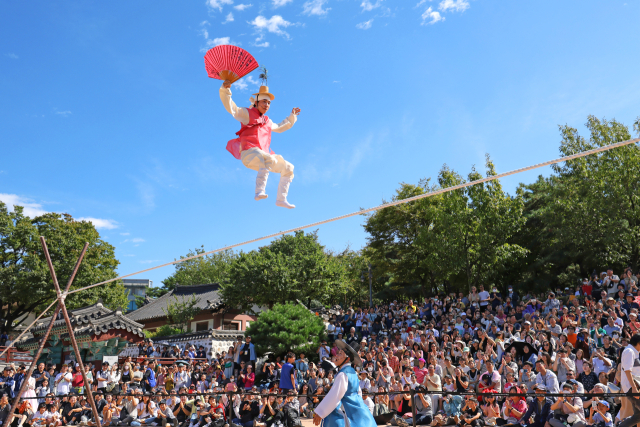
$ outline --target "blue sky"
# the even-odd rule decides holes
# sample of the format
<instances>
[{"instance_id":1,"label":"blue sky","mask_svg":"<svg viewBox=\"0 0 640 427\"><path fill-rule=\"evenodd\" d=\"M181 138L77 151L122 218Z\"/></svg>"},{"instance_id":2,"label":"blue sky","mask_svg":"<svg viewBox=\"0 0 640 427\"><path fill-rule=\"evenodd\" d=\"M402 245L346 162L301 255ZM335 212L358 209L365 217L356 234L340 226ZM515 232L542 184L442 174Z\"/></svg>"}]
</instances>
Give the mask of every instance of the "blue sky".
<instances>
[{"instance_id":1,"label":"blue sky","mask_svg":"<svg viewBox=\"0 0 640 427\"><path fill-rule=\"evenodd\" d=\"M26 205L30 214L49 211L67 212L77 218L92 218L105 239L115 246L122 275L172 260L201 245L209 250L376 205L391 197L400 182L416 183L423 177L435 177L444 163L465 175L474 164L482 169L485 153L491 154L499 173L558 157L558 124L569 124L582 130L588 114L617 119L630 126L640 112L640 89L637 23L640 16L640 2L627 0L506 2L478 0L211 0L207 1L155 2L40 1L0 3L0 200ZM272 175L267 188L270 198L260 202L253 201L255 175L224 150L239 126L221 105L218 94L219 81L208 78L202 61L206 49L220 43L234 43L248 50L270 73L269 89L277 96L268 114L279 123L295 106L303 109L298 122L290 131L273 136L272 148L296 166L289 199L298 206L292 211L274 206L278 175ZM365 242L361 216L320 227L319 238L330 250L359 249ZM257 71L232 86L234 100L243 107L257 86ZM550 168L508 178L502 183L509 192ZM140 275L158 284L174 270L169 267Z\"/></svg>"}]
</instances>

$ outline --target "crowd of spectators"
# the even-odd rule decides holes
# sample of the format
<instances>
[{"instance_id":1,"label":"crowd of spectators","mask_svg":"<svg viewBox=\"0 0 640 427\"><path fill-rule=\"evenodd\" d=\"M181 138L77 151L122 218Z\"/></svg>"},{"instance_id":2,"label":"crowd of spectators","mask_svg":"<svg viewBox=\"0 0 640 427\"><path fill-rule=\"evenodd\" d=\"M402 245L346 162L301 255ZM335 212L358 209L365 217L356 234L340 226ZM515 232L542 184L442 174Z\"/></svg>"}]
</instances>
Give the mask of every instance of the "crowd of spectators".
<instances>
[{"instance_id":1,"label":"crowd of spectators","mask_svg":"<svg viewBox=\"0 0 640 427\"><path fill-rule=\"evenodd\" d=\"M627 270L621 279L610 270L585 280L580 287L535 295L521 295L510 286L502 293L494 286L472 288L470 294L442 294L420 301L394 302L369 308L347 307L332 313L326 321L328 339L311 355L289 353L260 364L250 337L240 338L228 351L208 356L203 348L158 345L148 340L140 346L140 357L128 358L113 366L104 363L99 370L88 364L85 370L96 399L102 424L198 427L233 425L291 427L300 425L300 418L312 417L313 411L332 386L336 371L328 361L337 350L336 340L343 340L359 350L364 365L358 371L363 399L380 425L386 422L405 427L415 421L418 425L501 426L563 427L568 425L610 427L632 413L624 399L600 396L629 388L621 371L621 352L630 344L640 346L638 311L638 278ZM30 380L29 391L38 399L23 399L14 425L51 426L96 423L83 392L84 384L78 366L46 366L41 363ZM25 367L7 368L0 377L0 422L25 373ZM156 364L156 360L176 359L174 364ZM548 394L572 393L578 396L555 397ZM267 394L279 390L282 398ZM529 397L508 395L529 393ZM225 392L240 392L230 397Z\"/></svg>"}]
</instances>

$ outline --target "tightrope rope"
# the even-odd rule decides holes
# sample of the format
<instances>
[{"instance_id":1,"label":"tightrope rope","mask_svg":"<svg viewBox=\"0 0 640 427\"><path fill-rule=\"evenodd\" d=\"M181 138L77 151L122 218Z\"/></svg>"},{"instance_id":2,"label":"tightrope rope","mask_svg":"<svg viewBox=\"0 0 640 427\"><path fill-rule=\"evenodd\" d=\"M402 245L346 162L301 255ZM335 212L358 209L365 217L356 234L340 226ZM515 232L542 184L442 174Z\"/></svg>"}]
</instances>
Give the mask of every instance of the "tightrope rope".
<instances>
[{"instance_id":1,"label":"tightrope rope","mask_svg":"<svg viewBox=\"0 0 640 427\"><path fill-rule=\"evenodd\" d=\"M534 169L590 155L635 143L640 142L640 138L620 142L601 147L527 167L461 184L408 198L387 203L374 207L306 225L275 233L243 242L231 245L178 260L142 270L137 272L121 276L91 285L68 292L70 294L76 293L85 290L146 272L205 256L264 240L332 222L398 205L407 203L440 194L487 182Z\"/></svg>"}]
</instances>

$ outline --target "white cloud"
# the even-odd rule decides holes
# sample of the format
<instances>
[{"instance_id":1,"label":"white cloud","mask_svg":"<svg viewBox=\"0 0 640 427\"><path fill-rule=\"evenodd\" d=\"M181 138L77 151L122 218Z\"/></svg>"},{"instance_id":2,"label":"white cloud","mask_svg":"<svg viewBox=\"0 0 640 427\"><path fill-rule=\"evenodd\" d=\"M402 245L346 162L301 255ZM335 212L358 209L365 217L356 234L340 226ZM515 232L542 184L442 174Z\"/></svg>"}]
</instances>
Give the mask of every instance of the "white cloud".
<instances>
[{"instance_id":1,"label":"white cloud","mask_svg":"<svg viewBox=\"0 0 640 427\"><path fill-rule=\"evenodd\" d=\"M209 34L207 29L202 29L201 33L205 39L206 41L209 38Z\"/></svg>"},{"instance_id":2,"label":"white cloud","mask_svg":"<svg viewBox=\"0 0 640 427\"><path fill-rule=\"evenodd\" d=\"M364 30L370 29L372 25L373 19L357 24L356 27L356 28Z\"/></svg>"},{"instance_id":3,"label":"white cloud","mask_svg":"<svg viewBox=\"0 0 640 427\"><path fill-rule=\"evenodd\" d=\"M269 42L266 42L266 41L262 43L254 43L254 46L259 47L269 47Z\"/></svg>"},{"instance_id":4,"label":"white cloud","mask_svg":"<svg viewBox=\"0 0 640 427\"><path fill-rule=\"evenodd\" d=\"M425 3L426 3L427 0L420 0L418 4L414 7L418 7Z\"/></svg>"},{"instance_id":5,"label":"white cloud","mask_svg":"<svg viewBox=\"0 0 640 427\"><path fill-rule=\"evenodd\" d=\"M281 7L289 3L294 0L272 0L273 6L276 8Z\"/></svg>"},{"instance_id":6,"label":"white cloud","mask_svg":"<svg viewBox=\"0 0 640 427\"><path fill-rule=\"evenodd\" d=\"M68 111L56 111L55 113L64 117L69 117L67 116L72 115L72 112L67 110Z\"/></svg>"},{"instance_id":7,"label":"white cloud","mask_svg":"<svg viewBox=\"0 0 640 427\"><path fill-rule=\"evenodd\" d=\"M234 9L241 11L242 11L252 6L252 4L240 4L235 6L234 5Z\"/></svg>"},{"instance_id":8,"label":"white cloud","mask_svg":"<svg viewBox=\"0 0 640 427\"><path fill-rule=\"evenodd\" d=\"M13 211L13 206L15 205L24 207L23 214L31 218L45 214L47 211L43 209L41 204L37 203L30 199L14 194L8 194L0 193L0 200L6 204L9 211Z\"/></svg>"},{"instance_id":9,"label":"white cloud","mask_svg":"<svg viewBox=\"0 0 640 427\"><path fill-rule=\"evenodd\" d=\"M230 39L230 37L221 37L219 38L215 38L212 40L207 40L207 47L209 48L220 45L224 45L233 44Z\"/></svg>"},{"instance_id":10,"label":"white cloud","mask_svg":"<svg viewBox=\"0 0 640 427\"><path fill-rule=\"evenodd\" d=\"M233 0L207 0L207 4L210 8L215 9L222 11L222 6L227 5L233 4Z\"/></svg>"},{"instance_id":11,"label":"white cloud","mask_svg":"<svg viewBox=\"0 0 640 427\"><path fill-rule=\"evenodd\" d=\"M279 15L275 15L268 19L260 15L253 20L250 24L254 26L257 31L261 32L265 30L269 32L284 36L284 37L289 38L289 34L282 29L288 27L293 24L287 21Z\"/></svg>"},{"instance_id":12,"label":"white cloud","mask_svg":"<svg viewBox=\"0 0 640 427\"><path fill-rule=\"evenodd\" d=\"M145 242L145 239L141 238L133 238L131 241L135 243L138 243Z\"/></svg>"},{"instance_id":13,"label":"white cloud","mask_svg":"<svg viewBox=\"0 0 640 427\"><path fill-rule=\"evenodd\" d=\"M207 20L205 20L201 22L200 26L211 25Z\"/></svg>"},{"instance_id":14,"label":"white cloud","mask_svg":"<svg viewBox=\"0 0 640 427\"><path fill-rule=\"evenodd\" d=\"M125 236L127 236L131 234L128 232L123 232L125 233L120 233L120 235Z\"/></svg>"},{"instance_id":15,"label":"white cloud","mask_svg":"<svg viewBox=\"0 0 640 427\"><path fill-rule=\"evenodd\" d=\"M430 24L434 24L445 19L445 18L441 16L439 12L435 11L433 11L432 7L429 7L422 15L422 24L420 25Z\"/></svg>"},{"instance_id":16,"label":"white cloud","mask_svg":"<svg viewBox=\"0 0 640 427\"><path fill-rule=\"evenodd\" d=\"M442 0L439 5L438 9L444 12L451 10L458 12L463 12L471 6L467 0Z\"/></svg>"},{"instance_id":17,"label":"white cloud","mask_svg":"<svg viewBox=\"0 0 640 427\"><path fill-rule=\"evenodd\" d=\"M32 218L51 212L43 209L42 204L37 203L30 199L14 194L6 194L0 193L0 201L4 202L10 211L14 211L13 206L22 206L24 215ZM105 229L110 230L118 227L118 223L113 220L88 217L82 217L75 219L78 221L85 221L90 222L94 225L96 229Z\"/></svg>"},{"instance_id":18,"label":"white cloud","mask_svg":"<svg viewBox=\"0 0 640 427\"><path fill-rule=\"evenodd\" d=\"M305 2L303 6L303 13L307 15L316 15L321 16L326 15L331 8L323 8L324 4L329 0L310 0Z\"/></svg>"},{"instance_id":19,"label":"white cloud","mask_svg":"<svg viewBox=\"0 0 640 427\"><path fill-rule=\"evenodd\" d=\"M233 22L234 20L233 13L230 12L226 17L224 22L223 23Z\"/></svg>"},{"instance_id":20,"label":"white cloud","mask_svg":"<svg viewBox=\"0 0 640 427\"><path fill-rule=\"evenodd\" d=\"M251 89L252 93L256 91L256 87L259 86L260 82L251 76L250 75L244 77L240 80L239 80L234 83L234 87L239 90L243 91L248 89L250 84L253 88ZM268 47L268 43L265 42L267 45Z\"/></svg>"},{"instance_id":21,"label":"white cloud","mask_svg":"<svg viewBox=\"0 0 640 427\"><path fill-rule=\"evenodd\" d=\"M77 219L79 221L85 221L90 222L94 225L96 229L105 229L109 230L117 228L118 226L117 222L112 220L107 219L103 219L88 217L82 217Z\"/></svg>"},{"instance_id":22,"label":"white cloud","mask_svg":"<svg viewBox=\"0 0 640 427\"><path fill-rule=\"evenodd\" d=\"M13 59L18 59L19 57L14 53L6 53L5 56L10 58Z\"/></svg>"},{"instance_id":23,"label":"white cloud","mask_svg":"<svg viewBox=\"0 0 640 427\"><path fill-rule=\"evenodd\" d=\"M363 12L368 11L370 11L376 8L380 7L383 0L377 0L375 4L373 3L369 0L363 0L361 4L361 6L363 10Z\"/></svg>"}]
</instances>

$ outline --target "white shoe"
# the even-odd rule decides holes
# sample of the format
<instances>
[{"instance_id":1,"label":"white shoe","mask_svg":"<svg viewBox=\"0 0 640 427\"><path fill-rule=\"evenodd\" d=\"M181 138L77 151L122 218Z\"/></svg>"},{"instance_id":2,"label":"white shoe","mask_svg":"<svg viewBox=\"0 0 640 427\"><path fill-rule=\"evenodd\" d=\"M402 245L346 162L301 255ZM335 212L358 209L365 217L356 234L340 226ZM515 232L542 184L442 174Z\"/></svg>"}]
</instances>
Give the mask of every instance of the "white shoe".
<instances>
[{"instance_id":1,"label":"white shoe","mask_svg":"<svg viewBox=\"0 0 640 427\"><path fill-rule=\"evenodd\" d=\"M265 191L266 189L267 180L269 175L269 171L265 168L260 168L256 180L256 186L254 199L257 201L268 198L268 196Z\"/></svg>"},{"instance_id":2,"label":"white shoe","mask_svg":"<svg viewBox=\"0 0 640 427\"><path fill-rule=\"evenodd\" d=\"M278 192L276 200L276 206L292 209L296 206L287 201L287 197L289 188L292 178L290 177L283 177L281 176L278 187Z\"/></svg>"}]
</instances>

